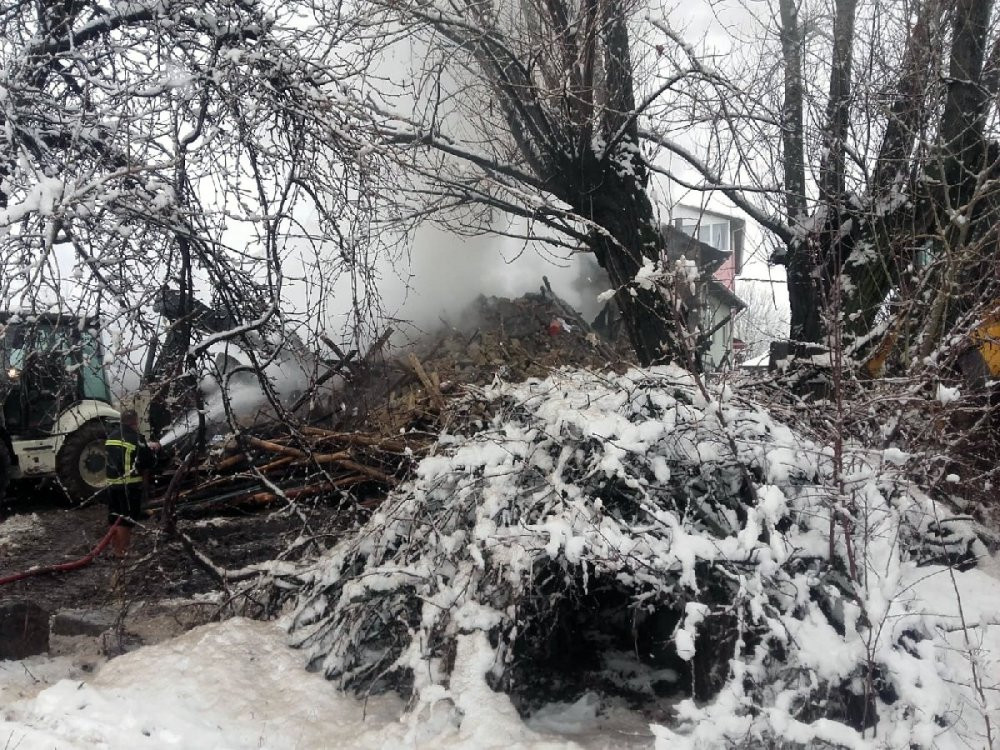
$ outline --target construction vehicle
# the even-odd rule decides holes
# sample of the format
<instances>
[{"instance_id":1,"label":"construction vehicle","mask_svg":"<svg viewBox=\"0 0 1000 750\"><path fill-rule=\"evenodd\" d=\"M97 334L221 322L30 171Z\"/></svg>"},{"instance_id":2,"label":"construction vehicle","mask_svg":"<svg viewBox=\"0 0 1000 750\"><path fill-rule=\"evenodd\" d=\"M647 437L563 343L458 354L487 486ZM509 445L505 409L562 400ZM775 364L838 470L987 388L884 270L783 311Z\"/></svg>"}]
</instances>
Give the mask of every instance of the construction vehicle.
<instances>
[{"instance_id":1,"label":"construction vehicle","mask_svg":"<svg viewBox=\"0 0 1000 750\"><path fill-rule=\"evenodd\" d=\"M0 419L0 507L10 480L31 480L54 479L73 502L81 502L96 495L106 483L104 442L109 423L119 419L119 412L113 408L101 349L99 321L95 318L51 313L39 314L0 312L0 398L3 404Z\"/></svg>"}]
</instances>

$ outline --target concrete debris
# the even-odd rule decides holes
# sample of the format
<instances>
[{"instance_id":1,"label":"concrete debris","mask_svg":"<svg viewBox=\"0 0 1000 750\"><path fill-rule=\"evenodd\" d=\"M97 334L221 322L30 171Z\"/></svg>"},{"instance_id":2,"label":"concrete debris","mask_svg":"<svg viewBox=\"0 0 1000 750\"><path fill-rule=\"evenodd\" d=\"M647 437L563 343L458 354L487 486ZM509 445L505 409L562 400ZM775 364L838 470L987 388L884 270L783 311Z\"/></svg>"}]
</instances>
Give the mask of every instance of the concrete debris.
<instances>
[{"instance_id":1,"label":"concrete debris","mask_svg":"<svg viewBox=\"0 0 1000 750\"><path fill-rule=\"evenodd\" d=\"M18 599L0 603L0 659L21 659L48 651L49 642L49 613L30 600Z\"/></svg>"}]
</instances>

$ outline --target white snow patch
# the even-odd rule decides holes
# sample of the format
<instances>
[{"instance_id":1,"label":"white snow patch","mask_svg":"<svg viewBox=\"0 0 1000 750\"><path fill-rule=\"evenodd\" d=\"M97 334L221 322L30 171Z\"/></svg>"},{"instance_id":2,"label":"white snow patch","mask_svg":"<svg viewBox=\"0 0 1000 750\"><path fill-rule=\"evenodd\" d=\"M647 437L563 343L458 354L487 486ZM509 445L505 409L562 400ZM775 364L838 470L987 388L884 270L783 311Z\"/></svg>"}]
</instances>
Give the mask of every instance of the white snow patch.
<instances>
[{"instance_id":1,"label":"white snow patch","mask_svg":"<svg viewBox=\"0 0 1000 750\"><path fill-rule=\"evenodd\" d=\"M10 553L15 549L21 547L39 535L39 527L42 521L37 514L33 513L29 515L23 514L13 515L0 523L0 553Z\"/></svg>"},{"instance_id":2,"label":"white snow patch","mask_svg":"<svg viewBox=\"0 0 1000 750\"><path fill-rule=\"evenodd\" d=\"M946 405L959 399L961 395L960 391L957 387L953 389L942 384L938 384L936 395L936 398L941 404Z\"/></svg>"},{"instance_id":3,"label":"white snow patch","mask_svg":"<svg viewBox=\"0 0 1000 750\"><path fill-rule=\"evenodd\" d=\"M422 750L475 750L493 748L520 750L565 750L649 746L650 737L638 715L618 710L612 731L603 728L603 713L593 697L576 706L557 705L540 711L533 728L523 722L505 695L491 691L481 678L492 667L493 651L482 632L460 638L450 691L441 691L437 709L406 715L404 702L393 696L380 696L361 701L338 692L333 684L303 668L301 652L288 648L286 632L277 625L238 618L197 628L173 640L140 649L105 663L95 675L87 670L102 658L89 652L0 662L0 746L28 750L165 750L169 749L280 750L365 750L407 748Z\"/></svg>"}]
</instances>

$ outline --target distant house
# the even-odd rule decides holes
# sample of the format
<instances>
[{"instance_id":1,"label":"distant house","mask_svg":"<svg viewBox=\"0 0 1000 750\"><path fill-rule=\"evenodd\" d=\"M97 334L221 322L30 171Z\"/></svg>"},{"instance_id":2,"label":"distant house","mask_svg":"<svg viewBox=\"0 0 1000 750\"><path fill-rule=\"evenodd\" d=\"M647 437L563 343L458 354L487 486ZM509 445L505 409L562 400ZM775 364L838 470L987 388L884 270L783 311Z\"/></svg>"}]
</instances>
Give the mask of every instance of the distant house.
<instances>
[{"instance_id":1,"label":"distant house","mask_svg":"<svg viewBox=\"0 0 1000 750\"><path fill-rule=\"evenodd\" d=\"M735 217L684 206L675 206L670 223L661 225L667 261L674 262L684 258L697 268L697 278L692 286L681 284L678 288L688 330L697 334L700 361L703 371L709 372L736 366L733 348L733 316L747 305L735 294L735 278L742 268L744 221ZM606 274L592 258L589 263L582 264L576 290L586 299L593 298L611 286ZM620 316L613 301L603 306L593 322L595 330L614 341L622 334Z\"/></svg>"},{"instance_id":2,"label":"distant house","mask_svg":"<svg viewBox=\"0 0 1000 750\"><path fill-rule=\"evenodd\" d=\"M668 257L675 258L682 254L697 262L702 274L702 282L698 287L696 319L691 321L707 339L702 348L702 368L709 372L734 366L733 337L733 317L747 305L736 295L736 277L743 267L745 220L736 217L696 207L677 205L672 212L670 227L709 246L715 253L702 249L695 251L667 234Z\"/></svg>"}]
</instances>

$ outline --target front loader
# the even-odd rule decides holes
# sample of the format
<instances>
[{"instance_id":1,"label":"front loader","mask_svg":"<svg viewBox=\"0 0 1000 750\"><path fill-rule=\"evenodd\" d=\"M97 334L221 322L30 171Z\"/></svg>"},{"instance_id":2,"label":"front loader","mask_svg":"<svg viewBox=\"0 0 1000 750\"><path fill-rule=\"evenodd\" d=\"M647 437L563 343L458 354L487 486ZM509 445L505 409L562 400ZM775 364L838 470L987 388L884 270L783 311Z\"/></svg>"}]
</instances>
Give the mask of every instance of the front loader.
<instances>
[{"instance_id":1,"label":"front loader","mask_svg":"<svg viewBox=\"0 0 1000 750\"><path fill-rule=\"evenodd\" d=\"M100 329L98 319L50 313L40 314L0 312L0 397L3 403L0 418L0 508L12 479L25 482L55 479L72 502L82 502L96 495L106 485L104 440L111 423L119 419L119 412L113 408L100 343Z\"/></svg>"}]
</instances>

